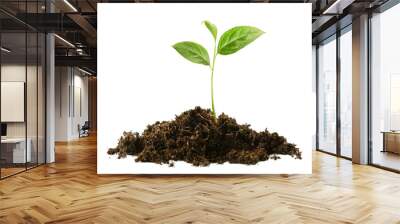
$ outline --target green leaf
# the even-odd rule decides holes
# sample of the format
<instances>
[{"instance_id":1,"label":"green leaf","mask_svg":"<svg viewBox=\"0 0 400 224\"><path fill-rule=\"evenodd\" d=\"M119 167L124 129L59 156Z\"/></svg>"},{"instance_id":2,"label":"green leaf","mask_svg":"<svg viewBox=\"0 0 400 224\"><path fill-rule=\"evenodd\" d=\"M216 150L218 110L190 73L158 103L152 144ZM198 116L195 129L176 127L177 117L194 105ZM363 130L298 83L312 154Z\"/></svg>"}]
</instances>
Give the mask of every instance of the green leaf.
<instances>
[{"instance_id":1,"label":"green leaf","mask_svg":"<svg viewBox=\"0 0 400 224\"><path fill-rule=\"evenodd\" d=\"M214 38L215 41L217 37L217 27L213 24L210 22L206 20L207 21L203 21L203 22L208 29L211 33Z\"/></svg>"},{"instance_id":2,"label":"green leaf","mask_svg":"<svg viewBox=\"0 0 400 224\"><path fill-rule=\"evenodd\" d=\"M246 46L255 40L265 32L255 27L247 26L238 26L232 28L224 33L221 37L219 41L218 48L218 53L222 55L227 55L232 54L238 51Z\"/></svg>"},{"instance_id":3,"label":"green leaf","mask_svg":"<svg viewBox=\"0 0 400 224\"><path fill-rule=\"evenodd\" d=\"M210 65L209 59L209 55L207 51L204 47L197 43L188 41L183 41L185 42L179 42L173 45L173 47L178 53L191 62L206 65Z\"/></svg>"}]
</instances>

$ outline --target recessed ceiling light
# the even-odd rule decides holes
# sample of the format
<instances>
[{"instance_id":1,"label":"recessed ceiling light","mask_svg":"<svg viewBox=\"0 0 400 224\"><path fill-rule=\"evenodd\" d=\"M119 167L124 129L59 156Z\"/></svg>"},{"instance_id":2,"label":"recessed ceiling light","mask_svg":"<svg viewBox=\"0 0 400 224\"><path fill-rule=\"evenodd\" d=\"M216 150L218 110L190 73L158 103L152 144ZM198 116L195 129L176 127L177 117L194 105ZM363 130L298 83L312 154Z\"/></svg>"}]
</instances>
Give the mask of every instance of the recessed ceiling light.
<instances>
[{"instance_id":1,"label":"recessed ceiling light","mask_svg":"<svg viewBox=\"0 0 400 224\"><path fill-rule=\"evenodd\" d=\"M91 76L93 75L89 72L85 70L78 67L78 71L79 70L84 73L90 76Z\"/></svg>"},{"instance_id":2,"label":"recessed ceiling light","mask_svg":"<svg viewBox=\"0 0 400 224\"><path fill-rule=\"evenodd\" d=\"M53 35L68 45L73 48L75 48L75 45L65 39L60 36L56 34Z\"/></svg>"},{"instance_id":3,"label":"recessed ceiling light","mask_svg":"<svg viewBox=\"0 0 400 224\"><path fill-rule=\"evenodd\" d=\"M73 11L78 12L78 11L68 0L64 0L65 4L67 4Z\"/></svg>"},{"instance_id":4,"label":"recessed ceiling light","mask_svg":"<svg viewBox=\"0 0 400 224\"><path fill-rule=\"evenodd\" d=\"M12 51L4 47L1 47L1 49L0 47L1 51L3 51L7 53L10 53Z\"/></svg>"},{"instance_id":5,"label":"recessed ceiling light","mask_svg":"<svg viewBox=\"0 0 400 224\"><path fill-rule=\"evenodd\" d=\"M322 14L342 14L344 9L354 2L356 0L337 0L327 8Z\"/></svg>"}]
</instances>

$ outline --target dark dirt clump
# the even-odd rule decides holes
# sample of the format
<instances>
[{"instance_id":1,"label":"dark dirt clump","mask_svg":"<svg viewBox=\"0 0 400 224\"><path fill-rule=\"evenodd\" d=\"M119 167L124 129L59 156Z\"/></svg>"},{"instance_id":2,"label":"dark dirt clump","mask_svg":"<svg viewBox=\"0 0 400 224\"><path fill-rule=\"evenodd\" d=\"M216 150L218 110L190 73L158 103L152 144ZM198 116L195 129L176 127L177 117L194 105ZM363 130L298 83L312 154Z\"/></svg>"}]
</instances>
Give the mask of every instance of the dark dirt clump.
<instances>
[{"instance_id":1,"label":"dark dirt clump","mask_svg":"<svg viewBox=\"0 0 400 224\"><path fill-rule=\"evenodd\" d=\"M216 163L220 164L225 162L245 164L253 164L270 159L280 159L276 154L289 155L297 159L301 159L301 153L295 145L287 142L285 138L275 133L271 133L266 130L261 132L257 132L251 129L248 124L240 125L233 119L222 113L217 119L213 119L211 111L196 107L195 109L186 111L181 114L171 121L167 121L157 122L147 127L141 135L136 132L124 132L122 137L120 137L117 147L108 149L108 154L118 154L119 158L129 155L137 156L136 161L173 165L175 161L184 161L192 164L195 166L207 166L211 163Z\"/></svg>"}]
</instances>

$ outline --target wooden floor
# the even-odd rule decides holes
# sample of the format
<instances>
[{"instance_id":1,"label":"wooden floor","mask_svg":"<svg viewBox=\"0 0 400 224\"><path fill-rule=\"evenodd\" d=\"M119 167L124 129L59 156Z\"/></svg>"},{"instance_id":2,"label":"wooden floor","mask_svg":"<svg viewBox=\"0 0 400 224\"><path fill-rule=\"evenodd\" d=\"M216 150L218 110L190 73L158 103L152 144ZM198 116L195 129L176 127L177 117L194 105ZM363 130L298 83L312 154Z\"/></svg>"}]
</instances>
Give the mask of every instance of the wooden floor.
<instances>
[{"instance_id":1,"label":"wooden floor","mask_svg":"<svg viewBox=\"0 0 400 224\"><path fill-rule=\"evenodd\" d=\"M31 169L36 167L38 165L36 164L29 164L28 162L27 167L25 167L25 164L18 164L18 167L6 167L8 168L2 167L1 170L1 178L5 178L9 176L14 175L18 173L26 171L26 169Z\"/></svg>"},{"instance_id":2,"label":"wooden floor","mask_svg":"<svg viewBox=\"0 0 400 224\"><path fill-rule=\"evenodd\" d=\"M393 153L389 152L382 152L378 150L375 150L373 156L373 163L379 165L386 167L397 170L400 170L400 155L398 154Z\"/></svg>"},{"instance_id":3,"label":"wooden floor","mask_svg":"<svg viewBox=\"0 0 400 224\"><path fill-rule=\"evenodd\" d=\"M1 168L1 177L5 177L21 172L26 170L25 167L23 168Z\"/></svg>"},{"instance_id":4,"label":"wooden floor","mask_svg":"<svg viewBox=\"0 0 400 224\"><path fill-rule=\"evenodd\" d=\"M353 165L348 161L321 153L314 152L313 175L209 176L97 176L96 171L96 140L94 136L80 141L57 145L57 163L40 167L0 181L0 223L173 223L323 223L400 223L400 175L372 167Z\"/></svg>"}]
</instances>

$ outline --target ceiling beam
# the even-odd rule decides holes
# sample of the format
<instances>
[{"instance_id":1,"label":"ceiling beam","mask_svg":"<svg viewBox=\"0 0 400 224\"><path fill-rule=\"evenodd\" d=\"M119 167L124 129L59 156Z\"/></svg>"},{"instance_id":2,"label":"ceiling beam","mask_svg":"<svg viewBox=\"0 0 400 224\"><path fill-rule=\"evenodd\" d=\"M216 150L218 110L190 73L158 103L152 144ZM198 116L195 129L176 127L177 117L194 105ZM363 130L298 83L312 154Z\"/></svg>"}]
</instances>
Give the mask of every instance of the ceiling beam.
<instances>
[{"instance_id":1,"label":"ceiling beam","mask_svg":"<svg viewBox=\"0 0 400 224\"><path fill-rule=\"evenodd\" d=\"M342 14L344 10L345 9L354 2L356 1L354 0L336 0L326 8L323 12L323 14Z\"/></svg>"},{"instance_id":2,"label":"ceiling beam","mask_svg":"<svg viewBox=\"0 0 400 224\"><path fill-rule=\"evenodd\" d=\"M77 66L86 67L90 68L95 71L97 66L97 61L95 57L87 56L55 56L55 65L58 66Z\"/></svg>"},{"instance_id":3,"label":"ceiling beam","mask_svg":"<svg viewBox=\"0 0 400 224\"><path fill-rule=\"evenodd\" d=\"M79 26L82 28L82 29L90 38L87 39L88 42L92 40L96 40L97 36L97 32L96 28L93 27L92 24L89 23L86 18L79 14L72 13L74 14L68 14L68 17L72 20ZM96 41L92 41L90 44L93 46L96 46Z\"/></svg>"},{"instance_id":4,"label":"ceiling beam","mask_svg":"<svg viewBox=\"0 0 400 224\"><path fill-rule=\"evenodd\" d=\"M313 22L312 27L312 31L313 33L321 29L324 25L325 24L333 18L336 16L320 16L320 18L319 16L315 22Z\"/></svg>"}]
</instances>

